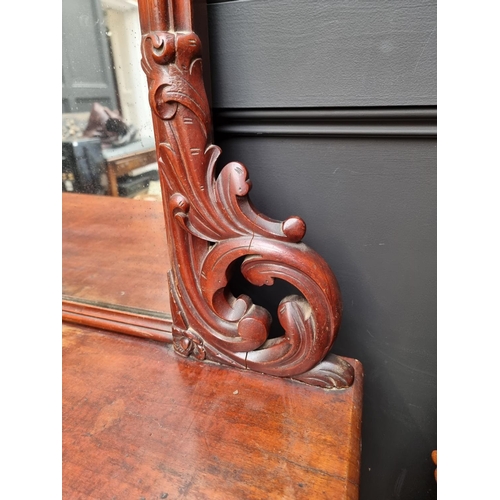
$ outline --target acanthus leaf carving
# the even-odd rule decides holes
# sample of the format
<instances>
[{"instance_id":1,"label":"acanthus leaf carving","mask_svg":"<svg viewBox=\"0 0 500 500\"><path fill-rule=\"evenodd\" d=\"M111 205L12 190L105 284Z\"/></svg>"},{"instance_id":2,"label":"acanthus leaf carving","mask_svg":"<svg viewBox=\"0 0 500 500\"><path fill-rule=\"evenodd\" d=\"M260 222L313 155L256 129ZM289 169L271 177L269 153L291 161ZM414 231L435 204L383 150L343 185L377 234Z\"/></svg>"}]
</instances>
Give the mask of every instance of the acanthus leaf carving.
<instances>
[{"instance_id":1,"label":"acanthus leaf carving","mask_svg":"<svg viewBox=\"0 0 500 500\"><path fill-rule=\"evenodd\" d=\"M174 349L180 355L210 360L279 377L286 377L326 388L342 388L352 385L354 373L350 364L330 352L339 329L342 309L340 291L335 277L323 258L303 243L306 226L301 217L293 216L284 221L273 220L260 213L249 200L251 184L246 167L232 161L215 174L220 149L211 143L212 132L209 106L203 84L200 39L190 30L146 30L142 38L142 66L148 78L150 104L152 109L168 239L170 246L172 267L169 273ZM228 287L234 263L242 260L241 274L254 285L271 286L275 279L285 280L303 294L284 297L278 308L278 318L284 332L279 338L269 339L271 316L266 309L253 303L247 295L233 296ZM175 9L176 1L170 2L171 12L185 14L186 8Z\"/></svg>"}]
</instances>

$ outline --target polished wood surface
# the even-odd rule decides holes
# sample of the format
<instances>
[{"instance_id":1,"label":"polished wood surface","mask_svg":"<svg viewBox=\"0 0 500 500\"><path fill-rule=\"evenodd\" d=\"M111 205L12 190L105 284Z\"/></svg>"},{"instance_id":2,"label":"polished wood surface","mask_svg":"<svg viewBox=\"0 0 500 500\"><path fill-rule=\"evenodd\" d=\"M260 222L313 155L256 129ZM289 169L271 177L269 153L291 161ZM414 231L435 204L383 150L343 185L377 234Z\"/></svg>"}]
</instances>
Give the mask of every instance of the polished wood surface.
<instances>
[{"instance_id":1,"label":"polished wood surface","mask_svg":"<svg viewBox=\"0 0 500 500\"><path fill-rule=\"evenodd\" d=\"M150 339L162 342L172 343L171 325L172 323L170 316L157 314L153 312L138 310L130 308L124 309L117 309L116 306L110 307L97 306L90 303L63 299L62 304L62 319L67 322L90 326L107 330L117 333L121 333L142 338Z\"/></svg>"},{"instance_id":2,"label":"polished wood surface","mask_svg":"<svg viewBox=\"0 0 500 500\"><path fill-rule=\"evenodd\" d=\"M167 273L170 266L169 262L162 205L155 201L134 200L126 198L70 193L62 193L62 289L65 299L83 300L98 305L110 305L138 310L155 311L166 315L170 315L170 308Z\"/></svg>"},{"instance_id":3,"label":"polished wood surface","mask_svg":"<svg viewBox=\"0 0 500 500\"><path fill-rule=\"evenodd\" d=\"M336 278L324 260L302 242L306 224L297 216L275 222L258 212L247 197L251 186L245 166L232 161L215 175L219 150L211 141L211 118L202 78L200 40L192 30L191 0L140 0L143 67L148 78L163 204L112 197L96 199L63 197L63 317L74 321L63 325L63 499L290 499L358 499L363 371L358 360L333 355L331 349L340 327L342 304ZM284 332L280 337L268 339L271 314L245 296L233 297L228 286L234 261L242 259L242 276L255 285L272 285L274 278L286 280L303 294L285 297L277 310ZM171 337L161 330L166 311L172 312ZM116 334L95 327L116 325Z\"/></svg>"},{"instance_id":4,"label":"polished wood surface","mask_svg":"<svg viewBox=\"0 0 500 500\"><path fill-rule=\"evenodd\" d=\"M326 390L290 380L183 358L174 354L172 346L81 326L65 324L63 330L63 500L83 499L170 499L216 500L319 499L338 500L358 498L362 388L362 369L359 362L348 358L355 370L354 384L346 390Z\"/></svg>"},{"instance_id":5,"label":"polished wood surface","mask_svg":"<svg viewBox=\"0 0 500 500\"><path fill-rule=\"evenodd\" d=\"M340 327L342 312L341 296L336 277L322 257L302 242L307 227L299 216L292 216L283 221L273 220L262 214L253 206L248 195L251 185L245 165L232 161L220 169L215 165L221 151L212 141L211 113L203 82L201 41L193 29L192 0L139 0L142 64L147 80L153 121L171 264L169 275L171 299L173 345L178 354L219 362L276 376L289 377L326 388L345 388L353 383L354 371L351 365L331 351ZM276 338L269 338L272 317L269 311L256 303L247 295L234 296L229 288L236 261L241 261L241 273L252 285L272 285L275 279L282 279L295 287L299 293L284 297L278 307L278 318L284 333Z\"/></svg>"}]
</instances>

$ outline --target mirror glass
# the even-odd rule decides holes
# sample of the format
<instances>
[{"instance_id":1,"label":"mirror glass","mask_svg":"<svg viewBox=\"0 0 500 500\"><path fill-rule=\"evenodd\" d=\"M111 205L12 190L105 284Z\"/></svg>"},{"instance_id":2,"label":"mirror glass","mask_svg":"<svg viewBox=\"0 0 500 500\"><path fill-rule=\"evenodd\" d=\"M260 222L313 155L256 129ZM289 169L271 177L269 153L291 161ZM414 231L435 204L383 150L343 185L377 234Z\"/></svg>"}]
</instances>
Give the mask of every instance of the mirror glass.
<instances>
[{"instance_id":1,"label":"mirror glass","mask_svg":"<svg viewBox=\"0 0 500 500\"><path fill-rule=\"evenodd\" d=\"M166 277L167 267L161 254L166 249L164 232L158 235L158 218L163 219L151 113L148 101L146 77L142 70L140 48L141 35L137 0L62 0L62 186L65 214L63 218L63 230L72 235L70 244L63 238L63 299L132 310L165 311L168 304ZM139 269L117 281L121 267L120 250L135 236L144 241L143 250L138 246L127 250L141 253ZM165 281L165 297L149 297L144 292L144 283L153 277ZM99 196L100 213L85 214L85 200L94 199ZM136 203L133 223L123 219L123 206ZM75 224L80 214L88 219L89 231ZM106 231L104 222L109 225L110 219L119 233Z\"/></svg>"},{"instance_id":2,"label":"mirror glass","mask_svg":"<svg viewBox=\"0 0 500 500\"><path fill-rule=\"evenodd\" d=\"M147 96L146 78L141 68L139 14L136 0L63 0L62 35L63 62L62 75L62 99L63 191L126 197L138 199L157 199L160 195L151 114ZM132 161L123 161L125 156Z\"/></svg>"}]
</instances>

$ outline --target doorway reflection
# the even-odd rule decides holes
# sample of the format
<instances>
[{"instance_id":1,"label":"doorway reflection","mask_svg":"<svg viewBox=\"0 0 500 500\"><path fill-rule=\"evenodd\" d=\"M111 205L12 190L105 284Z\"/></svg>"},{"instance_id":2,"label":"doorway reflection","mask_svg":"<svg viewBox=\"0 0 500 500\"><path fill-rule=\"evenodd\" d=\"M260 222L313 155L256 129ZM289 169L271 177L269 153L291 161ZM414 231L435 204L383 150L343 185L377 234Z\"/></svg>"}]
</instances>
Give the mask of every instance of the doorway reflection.
<instances>
[{"instance_id":1,"label":"doorway reflection","mask_svg":"<svg viewBox=\"0 0 500 500\"><path fill-rule=\"evenodd\" d=\"M160 201L161 197L150 108L148 103L146 78L141 67L140 41L141 37L137 0L63 0L62 33L63 64L62 73L62 192L83 193Z\"/></svg>"}]
</instances>

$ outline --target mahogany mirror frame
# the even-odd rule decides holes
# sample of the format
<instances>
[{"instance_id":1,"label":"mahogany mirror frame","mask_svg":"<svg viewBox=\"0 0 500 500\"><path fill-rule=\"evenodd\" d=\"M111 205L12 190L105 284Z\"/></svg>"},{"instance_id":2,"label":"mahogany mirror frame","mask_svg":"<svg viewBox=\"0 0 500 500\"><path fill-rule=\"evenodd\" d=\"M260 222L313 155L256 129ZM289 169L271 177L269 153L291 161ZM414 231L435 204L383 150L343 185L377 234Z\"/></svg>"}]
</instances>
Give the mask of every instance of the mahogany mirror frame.
<instances>
[{"instance_id":1,"label":"mahogany mirror frame","mask_svg":"<svg viewBox=\"0 0 500 500\"><path fill-rule=\"evenodd\" d=\"M351 386L354 380L354 369L345 359L330 352L340 329L342 311L341 295L335 276L322 257L302 242L306 229L305 222L296 215L282 221L272 220L259 212L250 201L251 182L246 167L235 161L222 166L216 162L222 150L214 144L210 105L204 87L200 38L193 30L192 0L139 0L139 12L142 35L142 67L147 77L149 101L152 113L170 267L168 273L171 317L155 318L141 313L76 302L67 297L63 304L63 319L171 343L178 355L229 365L237 369L250 370L276 377L288 378L327 389L342 389ZM299 293L282 298L277 314L284 333L276 338L269 338L271 318L269 311L257 305L246 295L234 296L228 287L236 262L241 262L241 274L255 286L272 285L275 279L287 280Z\"/></svg>"}]
</instances>

